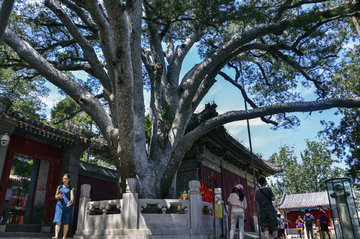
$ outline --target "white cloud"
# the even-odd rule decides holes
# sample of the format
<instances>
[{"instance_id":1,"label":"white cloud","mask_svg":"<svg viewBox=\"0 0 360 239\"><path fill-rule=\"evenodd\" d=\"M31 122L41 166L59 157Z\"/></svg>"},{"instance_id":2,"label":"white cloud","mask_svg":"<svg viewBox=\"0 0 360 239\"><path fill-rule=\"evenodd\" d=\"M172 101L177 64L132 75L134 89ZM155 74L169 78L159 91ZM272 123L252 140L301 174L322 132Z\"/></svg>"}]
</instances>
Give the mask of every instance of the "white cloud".
<instances>
[{"instance_id":1,"label":"white cloud","mask_svg":"<svg viewBox=\"0 0 360 239\"><path fill-rule=\"evenodd\" d=\"M301 92L302 95L304 96L308 96L314 94L315 90L316 90L314 85L313 85L309 88L303 88Z\"/></svg>"},{"instance_id":2,"label":"white cloud","mask_svg":"<svg viewBox=\"0 0 360 239\"><path fill-rule=\"evenodd\" d=\"M226 124L226 127L236 127L247 126L247 121L245 120L240 120L242 121L237 121ZM259 118L254 118L256 119L250 119L249 122L250 126L265 125L267 124L265 123Z\"/></svg>"},{"instance_id":3,"label":"white cloud","mask_svg":"<svg viewBox=\"0 0 360 239\"><path fill-rule=\"evenodd\" d=\"M257 148L266 147L269 141L270 142L274 140L273 138L266 137L260 136L262 137L256 137L252 138L252 144L253 148Z\"/></svg>"}]
</instances>

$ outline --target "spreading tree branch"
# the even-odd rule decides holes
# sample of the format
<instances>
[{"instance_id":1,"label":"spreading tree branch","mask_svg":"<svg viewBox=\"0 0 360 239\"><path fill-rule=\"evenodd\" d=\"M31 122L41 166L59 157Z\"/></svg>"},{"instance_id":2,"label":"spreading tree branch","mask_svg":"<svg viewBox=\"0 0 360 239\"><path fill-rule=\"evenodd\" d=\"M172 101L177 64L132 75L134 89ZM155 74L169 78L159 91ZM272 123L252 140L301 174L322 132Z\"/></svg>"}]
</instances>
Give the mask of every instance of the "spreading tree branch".
<instances>
[{"instance_id":1,"label":"spreading tree branch","mask_svg":"<svg viewBox=\"0 0 360 239\"><path fill-rule=\"evenodd\" d=\"M196 89L200 84L202 80L206 77L207 73L218 64L220 64L234 52L245 44L268 34L280 34L287 29L298 27L313 23L319 21L326 21L326 19L332 19L342 17L347 17L354 14L358 11L360 6L354 2L350 2L333 7L331 7L314 12L303 14L293 18L285 19L275 23L263 24L246 31L239 35L234 37L229 41L218 49L215 53L202 62L189 80L188 85L192 86ZM188 98L192 98L196 92L195 90L184 93L182 97ZM188 103L190 100L183 99L183 103Z\"/></svg>"},{"instance_id":2,"label":"spreading tree branch","mask_svg":"<svg viewBox=\"0 0 360 239\"><path fill-rule=\"evenodd\" d=\"M282 16L285 11L291 9L295 8L300 7L305 4L314 4L322 2L326 2L328 0L310 0L312 1L307 0L303 0L295 3L290 3L282 5L280 7L274 19L274 22L277 22Z\"/></svg>"},{"instance_id":3,"label":"spreading tree branch","mask_svg":"<svg viewBox=\"0 0 360 239\"><path fill-rule=\"evenodd\" d=\"M359 38L360 36L360 27L358 22L355 16L353 16L352 19L353 22L357 31Z\"/></svg>"},{"instance_id":4,"label":"spreading tree branch","mask_svg":"<svg viewBox=\"0 0 360 239\"><path fill-rule=\"evenodd\" d=\"M83 109L79 109L75 111L70 114L69 116L59 120L53 123L54 124L59 124L65 121L65 120L69 120L73 118L79 113L83 111Z\"/></svg>"},{"instance_id":5,"label":"spreading tree branch","mask_svg":"<svg viewBox=\"0 0 360 239\"><path fill-rule=\"evenodd\" d=\"M68 7L74 11L81 19L86 25L90 27L91 31L93 31L97 36L98 31L98 27L94 21L89 17L85 10L75 3L69 0L59 0L63 3Z\"/></svg>"},{"instance_id":6,"label":"spreading tree branch","mask_svg":"<svg viewBox=\"0 0 360 239\"><path fill-rule=\"evenodd\" d=\"M112 90L110 83L110 80L103 67L100 63L99 59L98 59L95 51L89 42L84 37L71 19L61 7L57 0L45 0L45 5L56 14L57 17L64 23L66 27L82 49L86 58L91 65L95 73L102 84L104 88L106 88L110 93Z\"/></svg>"},{"instance_id":7,"label":"spreading tree branch","mask_svg":"<svg viewBox=\"0 0 360 239\"><path fill-rule=\"evenodd\" d=\"M193 142L192 140L201 136L208 132L212 129L220 126L224 124L232 122L241 120L258 118L259 117L273 115L281 113L298 112L309 112L316 111L325 110L337 107L338 108L356 108L360 107L360 97L354 97L352 98L334 98L315 101L299 102L281 103L257 108L245 111L244 110L227 112L206 121L202 124L192 131L185 135L184 140L189 140Z\"/></svg>"},{"instance_id":8,"label":"spreading tree branch","mask_svg":"<svg viewBox=\"0 0 360 239\"><path fill-rule=\"evenodd\" d=\"M190 50L192 46L196 43L199 37L200 33L200 31L196 31L191 34L182 42L182 44L177 46L174 53L170 59L169 57L169 61L168 72L171 72L171 75L168 76L170 84L176 86L174 85L178 85L178 81L181 69L182 64L185 57Z\"/></svg>"},{"instance_id":9,"label":"spreading tree branch","mask_svg":"<svg viewBox=\"0 0 360 239\"><path fill-rule=\"evenodd\" d=\"M42 54L48 50L54 49L55 48L59 46L64 47L72 45L77 43L75 39L74 38L70 38L72 39L57 42L57 43L52 44L47 46L43 48L36 48L37 51ZM85 39L88 40L97 40L98 38L99 37L95 35L91 35L89 36L85 36Z\"/></svg>"},{"instance_id":10,"label":"spreading tree branch","mask_svg":"<svg viewBox=\"0 0 360 239\"><path fill-rule=\"evenodd\" d=\"M65 74L55 68L34 49L27 43L10 30L6 28L4 36L4 40L18 55L18 56L49 81L61 89L76 101L80 106L83 109L91 116L99 127L105 137L109 135L112 128L108 125L112 125L111 120L104 108L101 106L101 102L93 95L87 91L78 83Z\"/></svg>"},{"instance_id":11,"label":"spreading tree branch","mask_svg":"<svg viewBox=\"0 0 360 239\"><path fill-rule=\"evenodd\" d=\"M246 92L244 88L237 82L234 80L229 76L225 73L223 72L219 72L219 76L220 74L225 80L229 82L240 90L243 97L246 102L249 103L252 108L258 108L258 106L248 97ZM276 126L279 124L275 121L274 121L267 119L263 116L260 117L263 122L272 124Z\"/></svg>"},{"instance_id":12,"label":"spreading tree branch","mask_svg":"<svg viewBox=\"0 0 360 239\"><path fill-rule=\"evenodd\" d=\"M104 56L107 62L113 62L115 58L113 51L112 53L113 46L113 42L111 38L111 30L110 25L108 20L105 16L102 10L101 5L99 5L97 0L87 0L86 3L87 8L99 28L100 44L101 45ZM112 64L108 64L107 67L108 72L110 77L112 89L113 88L115 87L115 81L114 68Z\"/></svg>"}]
</instances>

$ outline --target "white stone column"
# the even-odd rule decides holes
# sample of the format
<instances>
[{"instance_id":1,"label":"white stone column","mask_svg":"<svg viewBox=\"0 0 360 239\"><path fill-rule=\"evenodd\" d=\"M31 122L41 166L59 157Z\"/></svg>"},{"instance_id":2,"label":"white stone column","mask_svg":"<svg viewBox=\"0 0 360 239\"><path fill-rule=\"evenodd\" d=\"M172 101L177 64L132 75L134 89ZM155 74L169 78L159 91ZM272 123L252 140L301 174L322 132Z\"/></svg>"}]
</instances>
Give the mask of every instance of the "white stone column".
<instances>
[{"instance_id":1,"label":"white stone column","mask_svg":"<svg viewBox=\"0 0 360 239\"><path fill-rule=\"evenodd\" d=\"M17 121L11 120L13 119L8 119L0 116L0 139L5 134L7 134L10 138L10 136L15 128ZM3 168L5 163L5 161L8 145L6 145L4 146L0 144L0 177L2 176L1 173L3 172Z\"/></svg>"},{"instance_id":2,"label":"white stone column","mask_svg":"<svg viewBox=\"0 0 360 239\"><path fill-rule=\"evenodd\" d=\"M10 99L1 95L0 96L0 139L5 133L9 135L10 136L14 129L17 124L17 120L10 119L5 117L9 109L12 105ZM0 177L2 176L1 174L3 170L6 155L7 149L7 145L3 147L0 143Z\"/></svg>"},{"instance_id":3,"label":"white stone column","mask_svg":"<svg viewBox=\"0 0 360 239\"><path fill-rule=\"evenodd\" d=\"M44 218L45 208L46 190L40 189L40 186L43 185L47 184L49 171L49 161L41 160L40 161L40 165L39 167L37 181L35 191L35 195L33 203L32 211L31 216L31 223L34 224L42 224Z\"/></svg>"},{"instance_id":4,"label":"white stone column","mask_svg":"<svg viewBox=\"0 0 360 239\"><path fill-rule=\"evenodd\" d=\"M196 180L194 180L189 182L189 190L190 218L190 228L191 230L202 229L202 197L200 194L200 182Z\"/></svg>"},{"instance_id":5,"label":"white stone column","mask_svg":"<svg viewBox=\"0 0 360 239\"><path fill-rule=\"evenodd\" d=\"M221 188L215 188L214 191L214 199L216 204L222 204L222 192Z\"/></svg>"},{"instance_id":6,"label":"white stone column","mask_svg":"<svg viewBox=\"0 0 360 239\"><path fill-rule=\"evenodd\" d=\"M77 225L76 234L81 234L81 231L84 230L84 222L86 213L86 206L87 202L91 201L90 194L91 189L91 185L87 184L83 184L81 187L81 192L79 200L79 207L78 214Z\"/></svg>"},{"instance_id":7,"label":"white stone column","mask_svg":"<svg viewBox=\"0 0 360 239\"><path fill-rule=\"evenodd\" d=\"M138 199L138 193L135 192L136 186L136 179L134 178L130 178L126 179L126 193L123 194L123 197L121 209L121 217L123 225L122 224L122 229L137 229L139 228L138 221L139 216Z\"/></svg>"}]
</instances>

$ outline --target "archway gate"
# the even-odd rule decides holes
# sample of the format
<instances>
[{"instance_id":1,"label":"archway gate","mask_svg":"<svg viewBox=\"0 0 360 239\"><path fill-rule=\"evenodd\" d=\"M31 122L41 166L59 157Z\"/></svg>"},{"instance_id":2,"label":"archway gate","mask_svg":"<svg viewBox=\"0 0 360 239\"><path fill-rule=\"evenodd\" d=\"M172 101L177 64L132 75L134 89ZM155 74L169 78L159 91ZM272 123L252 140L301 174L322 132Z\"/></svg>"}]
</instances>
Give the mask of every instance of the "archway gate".
<instances>
[{"instance_id":1,"label":"archway gate","mask_svg":"<svg viewBox=\"0 0 360 239\"><path fill-rule=\"evenodd\" d=\"M61 166L64 151L63 147L58 147L18 135L13 133L10 137L10 143L7 152L4 166L2 171L0 183L0 192L6 192L6 189L8 182L13 161L14 155L16 153L35 158L41 160L49 161L49 167L47 179L45 202L45 211L43 219L43 223L47 224L52 222L54 216L55 210L56 201L54 197L56 189L60 182ZM5 193L0 193L0 205L3 205L5 198ZM35 185L35 190L38 186L40 185Z\"/></svg>"}]
</instances>

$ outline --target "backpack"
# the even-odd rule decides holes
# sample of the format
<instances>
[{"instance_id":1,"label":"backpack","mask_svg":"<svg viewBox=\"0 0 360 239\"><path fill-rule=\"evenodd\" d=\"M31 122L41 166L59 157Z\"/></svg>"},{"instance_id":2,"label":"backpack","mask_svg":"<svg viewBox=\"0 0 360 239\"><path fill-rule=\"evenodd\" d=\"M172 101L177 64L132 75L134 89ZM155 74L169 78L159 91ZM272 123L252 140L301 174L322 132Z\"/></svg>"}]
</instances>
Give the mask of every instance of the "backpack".
<instances>
[{"instance_id":1,"label":"backpack","mask_svg":"<svg viewBox=\"0 0 360 239\"><path fill-rule=\"evenodd\" d=\"M308 228L312 227L313 223L311 222L313 221L311 217L311 215L305 215L305 224L307 228Z\"/></svg>"}]
</instances>

